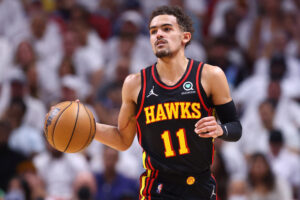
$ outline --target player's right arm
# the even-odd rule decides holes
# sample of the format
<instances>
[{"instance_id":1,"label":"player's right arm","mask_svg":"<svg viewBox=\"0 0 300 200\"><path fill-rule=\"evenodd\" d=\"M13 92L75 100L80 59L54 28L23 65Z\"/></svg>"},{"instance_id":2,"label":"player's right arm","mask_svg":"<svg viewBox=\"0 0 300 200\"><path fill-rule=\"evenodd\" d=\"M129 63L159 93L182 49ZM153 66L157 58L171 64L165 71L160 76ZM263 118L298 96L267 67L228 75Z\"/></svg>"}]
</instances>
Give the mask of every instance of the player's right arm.
<instances>
[{"instance_id":1,"label":"player's right arm","mask_svg":"<svg viewBox=\"0 0 300 200\"><path fill-rule=\"evenodd\" d=\"M137 108L137 99L141 86L141 77L140 73L138 74L134 74L130 75L125 79L122 90L122 103L118 119L118 127L108 125L99 123L96 124L96 130L95 139L100 142L115 149L123 151L129 148L132 143L136 133L136 117L135 119Z\"/></svg>"}]
</instances>

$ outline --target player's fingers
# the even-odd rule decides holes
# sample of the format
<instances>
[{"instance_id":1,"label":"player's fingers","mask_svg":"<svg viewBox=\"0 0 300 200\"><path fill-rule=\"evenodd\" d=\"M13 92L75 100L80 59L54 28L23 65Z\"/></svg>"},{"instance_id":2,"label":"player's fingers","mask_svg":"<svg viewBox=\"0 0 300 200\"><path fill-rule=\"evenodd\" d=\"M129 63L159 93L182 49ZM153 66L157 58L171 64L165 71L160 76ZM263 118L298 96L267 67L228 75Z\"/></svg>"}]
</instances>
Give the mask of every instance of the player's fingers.
<instances>
[{"instance_id":1,"label":"player's fingers","mask_svg":"<svg viewBox=\"0 0 300 200\"><path fill-rule=\"evenodd\" d=\"M205 122L214 120L216 119L212 116L208 116L210 117L205 117L201 119L197 122L196 121L195 127L196 127Z\"/></svg>"},{"instance_id":2,"label":"player's fingers","mask_svg":"<svg viewBox=\"0 0 300 200\"><path fill-rule=\"evenodd\" d=\"M80 103L80 100L78 99L75 100L76 103Z\"/></svg>"},{"instance_id":3,"label":"player's fingers","mask_svg":"<svg viewBox=\"0 0 300 200\"><path fill-rule=\"evenodd\" d=\"M216 130L217 127L215 126L207 126L199 129L197 128L196 127L195 131L197 134L204 133L208 133Z\"/></svg>"},{"instance_id":4,"label":"player's fingers","mask_svg":"<svg viewBox=\"0 0 300 200\"><path fill-rule=\"evenodd\" d=\"M199 137L206 138L212 138L210 137L215 138L217 137L216 131L211 131L213 132L206 133L202 133L198 134Z\"/></svg>"},{"instance_id":5,"label":"player's fingers","mask_svg":"<svg viewBox=\"0 0 300 200\"><path fill-rule=\"evenodd\" d=\"M217 124L215 120L210 120L212 121L207 121L202 123L197 126L196 125L196 129L200 129L208 126L213 126Z\"/></svg>"}]
</instances>

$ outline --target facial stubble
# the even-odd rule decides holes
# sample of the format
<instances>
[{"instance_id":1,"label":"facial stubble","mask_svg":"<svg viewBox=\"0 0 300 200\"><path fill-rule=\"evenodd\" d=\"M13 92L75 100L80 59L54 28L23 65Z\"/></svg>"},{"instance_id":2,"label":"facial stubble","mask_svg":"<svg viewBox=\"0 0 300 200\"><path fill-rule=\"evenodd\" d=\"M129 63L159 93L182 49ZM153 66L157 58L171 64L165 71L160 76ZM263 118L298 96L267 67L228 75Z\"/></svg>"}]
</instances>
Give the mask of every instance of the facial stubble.
<instances>
[{"instance_id":1,"label":"facial stubble","mask_svg":"<svg viewBox=\"0 0 300 200\"><path fill-rule=\"evenodd\" d=\"M156 57L160 58L169 57L173 54L172 53L169 49L165 49L163 50L159 50L155 53Z\"/></svg>"}]
</instances>

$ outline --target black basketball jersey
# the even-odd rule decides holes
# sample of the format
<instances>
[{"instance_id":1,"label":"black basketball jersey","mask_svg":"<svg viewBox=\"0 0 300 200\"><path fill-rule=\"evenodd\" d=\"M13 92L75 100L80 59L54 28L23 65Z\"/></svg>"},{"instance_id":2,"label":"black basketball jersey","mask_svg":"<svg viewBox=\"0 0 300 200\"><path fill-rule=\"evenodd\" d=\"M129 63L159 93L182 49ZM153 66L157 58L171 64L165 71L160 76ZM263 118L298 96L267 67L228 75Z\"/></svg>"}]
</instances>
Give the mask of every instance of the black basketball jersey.
<instances>
[{"instance_id":1,"label":"black basketball jersey","mask_svg":"<svg viewBox=\"0 0 300 200\"><path fill-rule=\"evenodd\" d=\"M213 138L201 138L194 132L195 124L200 118L212 115L212 109L211 104L201 84L201 74L204 63L189 59L188 65L184 74L178 83L172 86L168 86L160 80L155 64L146 68L141 71L142 82L141 86L141 90L138 97L137 130L139 142L144 151L143 156L143 164L146 169L170 172L183 174L188 173L201 173L209 168L213 158Z\"/></svg>"}]
</instances>

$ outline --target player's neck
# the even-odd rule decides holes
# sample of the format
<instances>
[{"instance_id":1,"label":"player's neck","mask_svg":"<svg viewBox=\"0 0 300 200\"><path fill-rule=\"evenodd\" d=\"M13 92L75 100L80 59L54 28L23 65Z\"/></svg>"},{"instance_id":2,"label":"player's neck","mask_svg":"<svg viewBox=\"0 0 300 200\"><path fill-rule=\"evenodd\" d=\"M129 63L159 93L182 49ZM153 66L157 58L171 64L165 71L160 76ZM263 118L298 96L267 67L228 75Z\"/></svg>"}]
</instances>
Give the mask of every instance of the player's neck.
<instances>
[{"instance_id":1,"label":"player's neck","mask_svg":"<svg viewBox=\"0 0 300 200\"><path fill-rule=\"evenodd\" d=\"M157 70L161 81L168 85L173 85L177 83L178 82L185 72L189 61L184 55L185 54L178 54L178 55L171 57L158 59L157 65Z\"/></svg>"}]
</instances>

